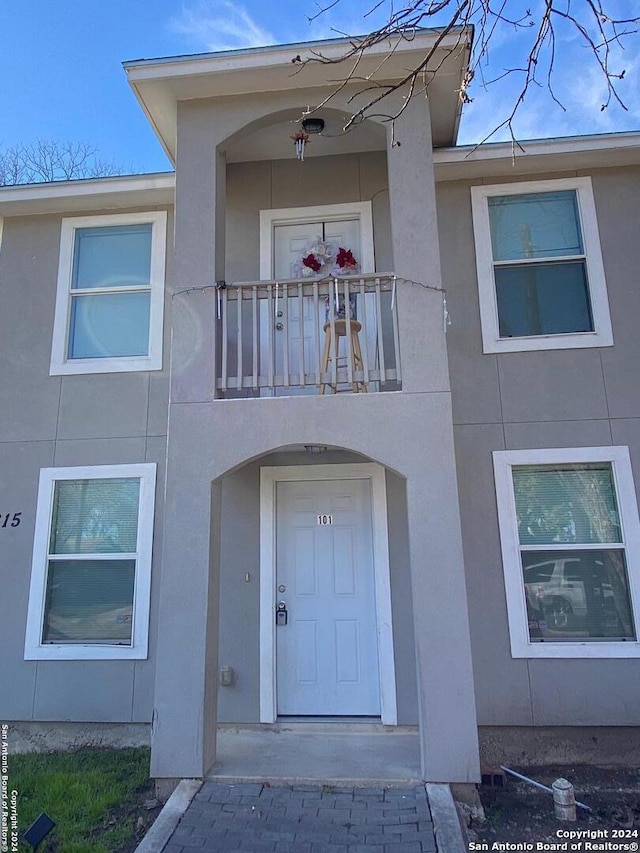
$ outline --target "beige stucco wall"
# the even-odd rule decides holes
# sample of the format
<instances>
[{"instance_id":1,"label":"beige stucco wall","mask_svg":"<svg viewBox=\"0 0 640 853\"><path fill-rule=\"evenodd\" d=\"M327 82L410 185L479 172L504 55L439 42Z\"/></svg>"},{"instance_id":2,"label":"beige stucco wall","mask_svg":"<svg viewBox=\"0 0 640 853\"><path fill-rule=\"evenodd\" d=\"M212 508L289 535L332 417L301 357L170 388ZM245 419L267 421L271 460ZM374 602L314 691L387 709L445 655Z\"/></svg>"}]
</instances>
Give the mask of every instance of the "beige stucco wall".
<instances>
[{"instance_id":1,"label":"beige stucco wall","mask_svg":"<svg viewBox=\"0 0 640 853\"><path fill-rule=\"evenodd\" d=\"M467 584L469 599L478 720L480 725L637 725L640 700L640 663L636 660L528 660L511 658L491 451L509 449L629 445L635 478L640 477L640 342L636 320L640 316L639 255L637 235L637 199L640 192L640 168L601 169L591 173L614 335L614 347L483 355L482 348L470 197L471 180L438 184L438 209L444 282L453 321L447 337L452 389L454 426ZM507 183L517 179L507 173L484 183ZM585 175L581 172L538 175L538 179Z\"/></svg>"},{"instance_id":2,"label":"beige stucco wall","mask_svg":"<svg viewBox=\"0 0 640 853\"><path fill-rule=\"evenodd\" d=\"M259 214L261 210L367 201L372 201L376 270L391 271L393 267L391 247L391 236L386 158L384 151L356 154L309 158L302 163L295 159L229 164L227 168L226 221L226 276L229 281L254 281L260 278L259 267L260 231Z\"/></svg>"},{"instance_id":3,"label":"beige stucco wall","mask_svg":"<svg viewBox=\"0 0 640 853\"><path fill-rule=\"evenodd\" d=\"M62 215L6 217L0 254L0 340L3 354L0 372L0 493L3 509L22 512L20 526L4 530L0 543L0 580L4 609L0 631L3 653L3 690L0 714L4 720L150 722L153 704L159 567L161 558L164 471L169 387L168 355L171 301L165 305L164 367L163 371L49 377L49 371ZM114 464L152 462L158 465L149 655L145 661L24 661L24 646L39 472L42 467ZM170 277L172 257L169 251L166 276ZM170 213L168 228L169 245L173 226Z\"/></svg>"}]
</instances>

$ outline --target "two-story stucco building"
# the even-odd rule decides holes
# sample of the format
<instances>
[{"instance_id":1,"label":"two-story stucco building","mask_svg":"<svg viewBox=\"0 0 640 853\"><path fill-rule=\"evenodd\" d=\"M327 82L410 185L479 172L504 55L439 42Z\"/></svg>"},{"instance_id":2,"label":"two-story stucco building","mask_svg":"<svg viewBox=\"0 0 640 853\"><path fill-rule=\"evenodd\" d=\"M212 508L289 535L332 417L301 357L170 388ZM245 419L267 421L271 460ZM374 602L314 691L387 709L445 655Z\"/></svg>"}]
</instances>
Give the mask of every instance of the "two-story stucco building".
<instances>
[{"instance_id":1,"label":"two-story stucco building","mask_svg":"<svg viewBox=\"0 0 640 853\"><path fill-rule=\"evenodd\" d=\"M313 44L125 63L129 83L175 166L175 173L1 188L0 313L0 568L2 580L2 716L24 735L74 723L117 740L117 729L152 741L152 774L157 778L201 777L214 765L218 723L251 724L268 732L279 721L330 721L417 729L423 779L448 782L478 781L481 753L511 757L526 744L584 754L637 750L640 697L640 540L636 493L640 475L640 259L635 210L640 188L640 134L533 141L513 160L511 146L456 147L460 86L469 53L466 35L455 32L433 58L439 69L425 95L414 96L395 122L394 139L383 117L364 119L351 134L339 133L354 88L342 88L313 117L325 122L298 160L293 141L301 114L332 91L336 67L315 62L292 74L292 57L309 55ZM385 63L386 79L396 80L436 35L427 30L399 47ZM324 53L338 57L343 44L323 43Z\"/></svg>"}]
</instances>

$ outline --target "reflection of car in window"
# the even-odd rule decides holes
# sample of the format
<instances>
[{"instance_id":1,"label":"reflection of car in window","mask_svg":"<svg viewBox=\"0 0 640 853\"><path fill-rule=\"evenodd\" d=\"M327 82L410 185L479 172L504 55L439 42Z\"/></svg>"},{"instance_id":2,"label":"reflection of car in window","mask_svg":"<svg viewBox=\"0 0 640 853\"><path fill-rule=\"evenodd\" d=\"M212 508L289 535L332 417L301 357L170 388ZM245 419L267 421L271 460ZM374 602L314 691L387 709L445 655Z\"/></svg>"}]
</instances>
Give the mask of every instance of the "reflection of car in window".
<instances>
[{"instance_id":1,"label":"reflection of car in window","mask_svg":"<svg viewBox=\"0 0 640 853\"><path fill-rule=\"evenodd\" d=\"M567 628L573 615L583 617L587 613L584 584L575 574L579 559L558 559L553 561L530 566L524 570L525 589L530 597L536 602L538 609L543 612L550 626L558 629ZM573 563L573 571L570 570Z\"/></svg>"},{"instance_id":2,"label":"reflection of car in window","mask_svg":"<svg viewBox=\"0 0 640 853\"><path fill-rule=\"evenodd\" d=\"M579 557L572 555L527 566L523 569L527 609L542 615L543 621L541 628L547 627L555 631L569 631L582 630L592 635L592 628L597 629L593 635L607 635L610 631L604 631L603 617L607 614L615 616L615 607L612 588L607 576L602 560L586 555Z\"/></svg>"}]
</instances>

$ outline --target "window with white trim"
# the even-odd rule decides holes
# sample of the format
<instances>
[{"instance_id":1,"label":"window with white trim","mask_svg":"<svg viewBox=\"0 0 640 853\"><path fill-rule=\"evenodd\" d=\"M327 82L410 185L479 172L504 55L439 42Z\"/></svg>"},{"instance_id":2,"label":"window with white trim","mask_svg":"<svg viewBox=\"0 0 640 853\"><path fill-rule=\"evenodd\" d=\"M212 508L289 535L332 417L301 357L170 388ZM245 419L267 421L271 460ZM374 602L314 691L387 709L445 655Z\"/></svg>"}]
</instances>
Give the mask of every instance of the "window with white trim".
<instances>
[{"instance_id":1,"label":"window with white trim","mask_svg":"<svg viewBox=\"0 0 640 853\"><path fill-rule=\"evenodd\" d=\"M145 659L147 655L156 464L144 464L42 469L40 477L25 649L25 659Z\"/></svg>"},{"instance_id":2,"label":"window with white trim","mask_svg":"<svg viewBox=\"0 0 640 853\"><path fill-rule=\"evenodd\" d=\"M50 375L132 371L162 369L162 339L166 229L166 211L68 218L62 220L60 255Z\"/></svg>"},{"instance_id":3,"label":"window with white trim","mask_svg":"<svg viewBox=\"0 0 640 853\"><path fill-rule=\"evenodd\" d=\"M638 637L638 609L640 605L640 526L628 447L497 451L493 455L512 657L640 657Z\"/></svg>"},{"instance_id":4,"label":"window with white trim","mask_svg":"<svg viewBox=\"0 0 640 853\"><path fill-rule=\"evenodd\" d=\"M591 179L579 178L472 187L471 192L482 331L484 352L492 352L608 346L613 343L609 310Z\"/></svg>"}]
</instances>

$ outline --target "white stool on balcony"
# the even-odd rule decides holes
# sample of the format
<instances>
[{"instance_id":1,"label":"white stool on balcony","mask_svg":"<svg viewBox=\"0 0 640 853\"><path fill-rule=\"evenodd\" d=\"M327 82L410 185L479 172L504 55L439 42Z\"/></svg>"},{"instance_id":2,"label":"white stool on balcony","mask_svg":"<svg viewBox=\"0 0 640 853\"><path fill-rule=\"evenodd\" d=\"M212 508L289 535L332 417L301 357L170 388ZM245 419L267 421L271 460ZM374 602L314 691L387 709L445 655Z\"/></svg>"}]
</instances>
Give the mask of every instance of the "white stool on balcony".
<instances>
[{"instance_id":1,"label":"white stool on balcony","mask_svg":"<svg viewBox=\"0 0 640 853\"><path fill-rule=\"evenodd\" d=\"M336 376L336 384L329 383L333 394L337 393L337 372L339 367L348 367L349 361L349 351L344 355L339 355L340 339L346 338L346 346L350 348L352 372L362 372L363 380L365 376L361 349L359 339L359 333L362 327L357 320L336 319L333 325L336 339L332 340L332 326L329 321L323 327L325 334L325 342L321 368L322 373L329 373L329 364L335 360ZM367 392L367 383L364 381L352 381L352 389L354 393ZM320 383L320 394L324 394L326 383ZM347 321L349 325L349 333L347 333Z\"/></svg>"}]
</instances>

